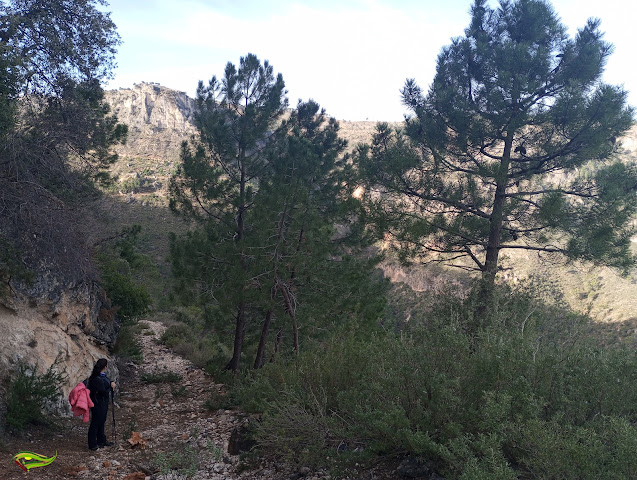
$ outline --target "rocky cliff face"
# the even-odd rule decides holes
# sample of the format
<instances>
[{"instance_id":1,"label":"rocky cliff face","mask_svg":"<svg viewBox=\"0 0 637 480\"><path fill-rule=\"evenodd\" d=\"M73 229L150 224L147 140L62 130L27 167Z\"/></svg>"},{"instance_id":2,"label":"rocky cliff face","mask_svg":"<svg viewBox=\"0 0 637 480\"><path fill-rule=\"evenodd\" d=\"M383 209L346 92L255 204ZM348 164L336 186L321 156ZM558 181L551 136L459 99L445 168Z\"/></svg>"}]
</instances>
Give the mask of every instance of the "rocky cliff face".
<instances>
[{"instance_id":1,"label":"rocky cliff face","mask_svg":"<svg viewBox=\"0 0 637 480\"><path fill-rule=\"evenodd\" d=\"M193 121L195 102L183 92L176 91L155 83L139 83L132 88L106 91L105 98L120 121L128 125L129 133L127 144L116 149L123 161L134 157L173 162L178 161L181 142L190 138L196 131ZM370 121L351 122L344 121L340 123L342 137L348 140L350 150L360 143L369 141L376 127L376 122Z\"/></svg>"},{"instance_id":2,"label":"rocky cliff face","mask_svg":"<svg viewBox=\"0 0 637 480\"><path fill-rule=\"evenodd\" d=\"M129 89L123 89L107 91L105 97L106 101L111 105L113 112L117 114L119 121L128 125L129 133L127 144L118 148L118 152L122 158L135 157L150 159L175 161L179 160L179 153L181 142L197 132L192 123L194 110L194 101L183 92L179 92L153 83L140 83Z\"/></svg>"},{"instance_id":3,"label":"rocky cliff face","mask_svg":"<svg viewBox=\"0 0 637 480\"><path fill-rule=\"evenodd\" d=\"M41 374L55 363L57 371L66 373L67 381L61 386L62 396L50 409L60 414L71 414L67 398L70 391L76 384L88 375L97 359L110 356L107 347L114 342L120 326L102 289L95 282L68 278L64 279L51 273L41 273L34 282L28 285L12 282L8 294L0 298L0 373L3 378L11 374L20 363L37 366ZM116 378L118 374L114 369L111 373Z\"/></svg>"}]
</instances>

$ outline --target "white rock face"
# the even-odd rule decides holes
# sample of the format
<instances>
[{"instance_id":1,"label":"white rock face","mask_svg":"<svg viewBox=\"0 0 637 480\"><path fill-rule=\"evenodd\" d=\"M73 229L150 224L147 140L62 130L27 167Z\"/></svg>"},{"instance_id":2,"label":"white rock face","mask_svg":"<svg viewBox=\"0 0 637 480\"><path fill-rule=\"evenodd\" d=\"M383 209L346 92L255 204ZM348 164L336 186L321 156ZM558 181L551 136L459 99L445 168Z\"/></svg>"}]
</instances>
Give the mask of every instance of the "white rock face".
<instances>
[{"instance_id":1,"label":"white rock face","mask_svg":"<svg viewBox=\"0 0 637 480\"><path fill-rule=\"evenodd\" d=\"M56 283L50 276L42 279L29 295L15 292L0 302L0 378L5 379L13 374L20 363L38 367L38 372L42 374L57 361L56 369L67 377L60 387L62 394L57 403L49 406L49 410L59 414L71 415L68 395L74 386L89 375L96 360L102 357L108 358L109 354L106 345L114 341L118 326L115 318L104 310L100 298L98 287L90 283L62 285ZM118 376L114 364L109 362L109 372L115 380Z\"/></svg>"},{"instance_id":2,"label":"white rock face","mask_svg":"<svg viewBox=\"0 0 637 480\"><path fill-rule=\"evenodd\" d=\"M33 365L37 362L39 373L43 373L57 360L61 370L66 371L68 380L60 386L63 395L55 409L60 413L70 413L70 407L68 403L68 395L73 387L89 375L97 358L109 356L106 350L90 341L89 336L83 332L75 325L63 325L52 322L35 309L29 309L16 313L0 306L0 330L4 333L0 338L0 348L3 352L2 360L4 364L0 366L0 370L13 370L18 363Z\"/></svg>"},{"instance_id":3,"label":"white rock face","mask_svg":"<svg viewBox=\"0 0 637 480\"><path fill-rule=\"evenodd\" d=\"M181 142L197 132L192 123L195 105L194 101L183 92L179 92L156 84L146 83L140 83L129 89L105 91L105 98L118 118L119 122L127 124L129 129L129 134L127 144L117 148L118 153L123 157L141 157L175 161L179 159L179 154Z\"/></svg>"}]
</instances>

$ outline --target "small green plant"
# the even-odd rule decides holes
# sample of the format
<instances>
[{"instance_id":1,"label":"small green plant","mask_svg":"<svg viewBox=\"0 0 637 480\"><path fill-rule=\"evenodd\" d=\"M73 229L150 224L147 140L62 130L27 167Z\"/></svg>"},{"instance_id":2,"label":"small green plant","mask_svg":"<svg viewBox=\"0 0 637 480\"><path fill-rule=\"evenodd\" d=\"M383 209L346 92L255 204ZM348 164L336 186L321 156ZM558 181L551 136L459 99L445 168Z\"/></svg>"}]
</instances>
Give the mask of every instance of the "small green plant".
<instances>
[{"instance_id":1,"label":"small green plant","mask_svg":"<svg viewBox=\"0 0 637 480\"><path fill-rule=\"evenodd\" d=\"M143 182L140 178L132 177L126 179L119 184L116 188L122 193L136 193L142 186Z\"/></svg>"},{"instance_id":2,"label":"small green plant","mask_svg":"<svg viewBox=\"0 0 637 480\"><path fill-rule=\"evenodd\" d=\"M213 455L213 459L217 462L221 460L223 456L223 449L215 444L210 442L208 442L206 447L209 452Z\"/></svg>"},{"instance_id":3,"label":"small green plant","mask_svg":"<svg viewBox=\"0 0 637 480\"><path fill-rule=\"evenodd\" d=\"M175 386L171 386L171 393L173 397L177 398L181 398L186 397L188 393L186 388L182 385L178 386L180 387Z\"/></svg>"},{"instance_id":4,"label":"small green plant","mask_svg":"<svg viewBox=\"0 0 637 480\"><path fill-rule=\"evenodd\" d=\"M126 441L132 437L132 432L137 431L138 431L138 426L135 419L131 419L122 434L122 438Z\"/></svg>"},{"instance_id":5,"label":"small green plant","mask_svg":"<svg viewBox=\"0 0 637 480\"><path fill-rule=\"evenodd\" d=\"M163 384L159 383L155 385L157 386L156 387L154 397L154 401L156 401L160 399L164 395Z\"/></svg>"},{"instance_id":6,"label":"small green plant","mask_svg":"<svg viewBox=\"0 0 637 480\"><path fill-rule=\"evenodd\" d=\"M173 471L188 478L193 477L197 471L198 465L198 456L196 451L190 447L182 444L173 449L168 453L160 453L156 454L152 462L154 466L158 469L160 474L166 475Z\"/></svg>"},{"instance_id":7,"label":"small green plant","mask_svg":"<svg viewBox=\"0 0 637 480\"><path fill-rule=\"evenodd\" d=\"M179 383L182 379L181 375L177 374L177 373L165 370L166 371L157 371L150 373L145 373L141 375L141 380L146 383L154 384L163 383Z\"/></svg>"},{"instance_id":8,"label":"small green plant","mask_svg":"<svg viewBox=\"0 0 637 480\"><path fill-rule=\"evenodd\" d=\"M9 384L7 405L6 422L8 426L18 431L24 430L30 424L45 424L49 423L43 414L42 409L46 403L55 401L61 394L59 387L65 380L65 373L58 373L56 360L44 374L37 374L37 365L31 366L20 364L15 375Z\"/></svg>"},{"instance_id":9,"label":"small green plant","mask_svg":"<svg viewBox=\"0 0 637 480\"><path fill-rule=\"evenodd\" d=\"M224 392L217 390L212 390L203 405L207 410L214 411L222 409L228 409L233 407L232 403L228 395Z\"/></svg>"}]
</instances>

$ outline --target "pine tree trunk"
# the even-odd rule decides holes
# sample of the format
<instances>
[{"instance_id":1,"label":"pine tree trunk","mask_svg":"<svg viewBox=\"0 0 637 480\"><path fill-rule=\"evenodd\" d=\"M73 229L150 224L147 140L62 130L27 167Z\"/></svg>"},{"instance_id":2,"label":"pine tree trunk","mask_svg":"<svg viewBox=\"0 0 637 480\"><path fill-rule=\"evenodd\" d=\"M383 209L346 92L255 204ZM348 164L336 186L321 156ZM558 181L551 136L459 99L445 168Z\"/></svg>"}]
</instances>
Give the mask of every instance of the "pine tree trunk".
<instances>
[{"instance_id":1,"label":"pine tree trunk","mask_svg":"<svg viewBox=\"0 0 637 480\"><path fill-rule=\"evenodd\" d=\"M239 304L237 311L236 325L234 339L233 357L226 366L225 369L236 373L239 369L242 346L244 342L245 334L245 306L243 300Z\"/></svg>"},{"instance_id":2,"label":"pine tree trunk","mask_svg":"<svg viewBox=\"0 0 637 480\"><path fill-rule=\"evenodd\" d=\"M254 365L254 369L262 368L265 362L264 355L265 357L265 349L267 340L267 336L273 313L272 309L269 309L266 314L262 330L258 348L256 356Z\"/></svg>"},{"instance_id":3,"label":"pine tree trunk","mask_svg":"<svg viewBox=\"0 0 637 480\"><path fill-rule=\"evenodd\" d=\"M286 311L290 317L292 321L293 335L293 346L295 354L298 356L299 352L299 340L298 325L294 309L293 308L292 303L289 292L287 290L284 285L278 282L278 287L281 293L284 300L285 306Z\"/></svg>"},{"instance_id":4,"label":"pine tree trunk","mask_svg":"<svg viewBox=\"0 0 637 480\"><path fill-rule=\"evenodd\" d=\"M278 353L283 340L283 330L281 326L278 331L276 336L273 353L270 359L270 363L274 362Z\"/></svg>"},{"instance_id":5,"label":"pine tree trunk","mask_svg":"<svg viewBox=\"0 0 637 480\"><path fill-rule=\"evenodd\" d=\"M506 139L502 158L499 171L496 180L496 187L491 215L490 216L490 228L486 251L486 256L478 296L477 307L475 313L474 328L484 325L487 316L491 310L493 299L495 280L498 269L498 264L501 241L502 229L504 218L504 210L506 198L506 192L513 139L513 133L508 133Z\"/></svg>"},{"instance_id":6,"label":"pine tree trunk","mask_svg":"<svg viewBox=\"0 0 637 480\"><path fill-rule=\"evenodd\" d=\"M236 373L239 370L242 347L245 336L245 307L244 300L241 299L237 308L236 325L235 330L233 352L233 357L227 365L225 370L230 370ZM241 177L239 186L240 188L240 203L236 219L237 225L235 243L239 244L242 242L244 234L244 222L245 198L245 151L241 150L239 155L241 160ZM244 253L242 248L240 248L240 256L241 267L244 273L247 269Z\"/></svg>"},{"instance_id":7,"label":"pine tree trunk","mask_svg":"<svg viewBox=\"0 0 637 480\"><path fill-rule=\"evenodd\" d=\"M297 357L299 354L299 333L297 320L295 315L292 316L293 328L293 345L294 351Z\"/></svg>"}]
</instances>

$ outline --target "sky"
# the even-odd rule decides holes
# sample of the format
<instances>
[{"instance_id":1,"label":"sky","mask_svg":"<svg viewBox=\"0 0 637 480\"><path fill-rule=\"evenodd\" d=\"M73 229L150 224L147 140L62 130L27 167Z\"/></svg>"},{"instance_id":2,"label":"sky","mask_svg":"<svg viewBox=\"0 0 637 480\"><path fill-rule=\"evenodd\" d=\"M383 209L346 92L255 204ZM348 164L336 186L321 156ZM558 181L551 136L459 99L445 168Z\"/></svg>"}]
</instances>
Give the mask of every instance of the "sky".
<instances>
[{"instance_id":1,"label":"sky","mask_svg":"<svg viewBox=\"0 0 637 480\"><path fill-rule=\"evenodd\" d=\"M400 90L407 78L414 78L425 91L433 80L437 55L454 37L461 36L469 23L471 0L108 0L110 11L123 43L118 47L116 76L106 85L107 89L131 86L142 81L158 83L194 96L199 79L206 82L214 75L221 78L227 61L238 65L240 58L250 52L271 63L276 73L283 74L291 106L299 100L315 99L333 117L343 120L401 121L407 111L401 103ZM616 49L605 67L604 82L623 86L629 93L629 104L637 106L637 67L634 62L636 42L634 21L637 5L625 0L553 0L552 5L572 36L591 16L600 18L606 41L613 43Z\"/></svg>"}]
</instances>

